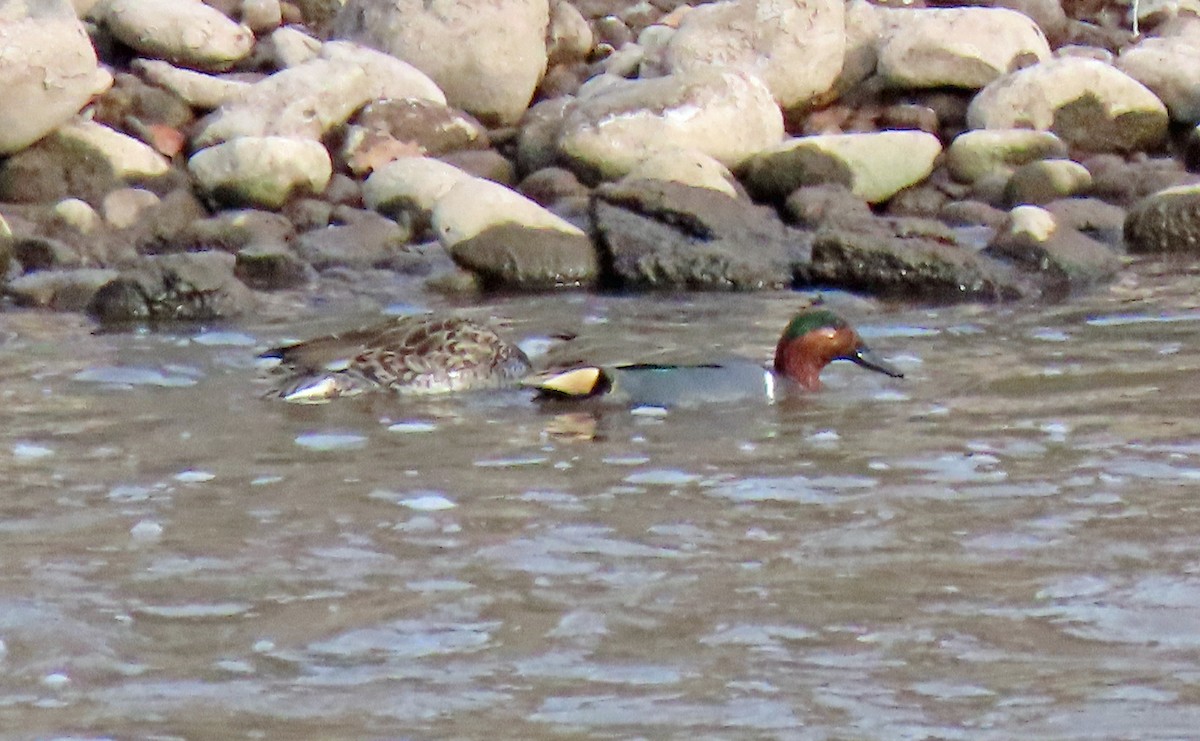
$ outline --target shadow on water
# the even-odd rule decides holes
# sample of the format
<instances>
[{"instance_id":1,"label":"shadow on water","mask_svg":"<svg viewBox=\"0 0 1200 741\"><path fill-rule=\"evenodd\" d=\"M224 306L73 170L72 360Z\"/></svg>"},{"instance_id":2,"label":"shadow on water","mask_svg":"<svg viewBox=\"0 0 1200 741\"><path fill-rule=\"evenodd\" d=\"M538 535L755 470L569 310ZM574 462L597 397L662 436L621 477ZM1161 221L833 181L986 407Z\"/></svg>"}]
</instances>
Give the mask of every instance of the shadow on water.
<instances>
[{"instance_id":1,"label":"shadow on water","mask_svg":"<svg viewBox=\"0 0 1200 741\"><path fill-rule=\"evenodd\" d=\"M507 737L662 737L698 733L729 738L1178 738L1197 727L1200 523L1193 494L1200 480L1197 277L1149 263L1106 290L1055 307L915 307L878 314L846 307L870 343L908 375L900 382L841 363L826 370L827 391L780 405L669 410L537 406L525 391L416 402L381 397L303 408L263 399L254 351L309 331L302 325L246 325L168 333L93 334L81 319L29 314L0 315L0 472L3 476L0 726L32 736L429 737ZM592 360L655 360L735 353L766 361L796 299L792 295L506 300L494 307L518 337L543 337L568 325Z\"/></svg>"}]
</instances>

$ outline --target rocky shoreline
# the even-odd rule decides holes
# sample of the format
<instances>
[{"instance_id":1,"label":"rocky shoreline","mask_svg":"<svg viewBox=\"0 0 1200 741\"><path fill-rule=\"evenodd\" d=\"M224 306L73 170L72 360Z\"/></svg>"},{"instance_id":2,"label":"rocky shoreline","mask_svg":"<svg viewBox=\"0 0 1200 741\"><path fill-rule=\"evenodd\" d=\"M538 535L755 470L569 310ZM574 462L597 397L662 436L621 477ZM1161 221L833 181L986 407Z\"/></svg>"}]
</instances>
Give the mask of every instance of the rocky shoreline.
<instances>
[{"instance_id":1,"label":"rocky shoreline","mask_svg":"<svg viewBox=\"0 0 1200 741\"><path fill-rule=\"evenodd\" d=\"M380 271L435 292L598 290L748 290L827 287L905 301L1006 301L1054 298L1113 279L1132 254L1200 251L1200 154L1200 9L1183 2L1124 2L1015 0L901 5L854 0L733 0L689 6L678 1L518 0L423 2L411 0L0 0L0 82L0 272L9 305L88 312L101 321L218 319L252 312L270 293L320 292L324 279Z\"/></svg>"}]
</instances>

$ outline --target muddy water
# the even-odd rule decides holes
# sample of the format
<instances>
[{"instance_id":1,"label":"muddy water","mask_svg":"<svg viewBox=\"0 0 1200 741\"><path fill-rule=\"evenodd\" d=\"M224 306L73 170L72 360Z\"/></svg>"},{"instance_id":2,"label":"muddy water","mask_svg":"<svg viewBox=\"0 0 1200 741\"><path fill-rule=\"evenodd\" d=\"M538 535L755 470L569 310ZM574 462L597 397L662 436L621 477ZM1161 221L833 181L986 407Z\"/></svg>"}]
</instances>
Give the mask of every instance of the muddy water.
<instances>
[{"instance_id":1,"label":"muddy water","mask_svg":"<svg viewBox=\"0 0 1200 741\"><path fill-rule=\"evenodd\" d=\"M417 403L381 399L299 408L263 400L253 350L306 331L304 323L262 322L170 333L96 334L81 320L55 315L0 314L0 727L3 738L446 738L1157 739L1193 737L1200 723L1200 277L1176 266L1144 263L1115 286L1059 307L896 309L874 314L842 302L878 351L909 373L899 382L841 363L827 370L825 393L774 407L682 410L538 409L521 393ZM796 295L511 300L484 307L511 319L513 335L534 338L565 328L581 333L577 352L607 359L737 352L766 359ZM366 316L335 316L321 327L350 325Z\"/></svg>"}]
</instances>

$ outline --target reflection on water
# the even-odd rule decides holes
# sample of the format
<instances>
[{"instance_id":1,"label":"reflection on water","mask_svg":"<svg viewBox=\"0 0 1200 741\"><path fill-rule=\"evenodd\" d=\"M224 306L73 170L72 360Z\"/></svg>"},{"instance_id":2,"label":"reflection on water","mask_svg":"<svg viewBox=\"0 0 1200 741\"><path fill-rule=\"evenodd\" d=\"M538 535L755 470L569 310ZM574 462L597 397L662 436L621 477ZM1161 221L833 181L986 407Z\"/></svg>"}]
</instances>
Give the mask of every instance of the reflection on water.
<instances>
[{"instance_id":1,"label":"reflection on water","mask_svg":"<svg viewBox=\"0 0 1200 741\"><path fill-rule=\"evenodd\" d=\"M6 482L0 526L0 729L27 737L491 737L646 737L948 739L1187 738L1200 723L1200 503L1200 422L1196 418L1200 279L1170 266L1147 264L1110 289L1063 306L910 308L872 315L855 303L847 308L874 347L908 373L900 382L841 363L826 371L827 392L772 407L673 410L535 407L524 392L405 402L382 396L311 408L262 400L253 349L308 332L302 323L186 329L172 333L93 334L79 318L0 314L0 474ZM565 351L609 361L737 353L766 360L797 296L508 299L493 307L536 347L565 325L580 338Z\"/></svg>"}]
</instances>

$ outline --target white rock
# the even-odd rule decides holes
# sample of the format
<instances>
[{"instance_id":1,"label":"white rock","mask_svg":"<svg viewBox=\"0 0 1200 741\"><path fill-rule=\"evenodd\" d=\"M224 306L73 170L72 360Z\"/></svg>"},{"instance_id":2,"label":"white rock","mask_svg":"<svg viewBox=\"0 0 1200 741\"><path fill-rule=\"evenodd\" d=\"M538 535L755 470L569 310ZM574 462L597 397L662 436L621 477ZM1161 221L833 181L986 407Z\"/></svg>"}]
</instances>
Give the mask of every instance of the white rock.
<instances>
[{"instance_id":1,"label":"white rock","mask_svg":"<svg viewBox=\"0 0 1200 741\"><path fill-rule=\"evenodd\" d=\"M887 131L883 132L810 136L794 138L762 152L750 161L744 174L748 188L764 198L782 199L798 187L834 182L846 185L858 196L872 203L884 201L901 190L925 179L932 171L934 163L942 148L937 137L921 131Z\"/></svg>"},{"instance_id":2,"label":"white rock","mask_svg":"<svg viewBox=\"0 0 1200 741\"><path fill-rule=\"evenodd\" d=\"M112 85L112 75L99 68L95 51L71 4L65 0L40 0L35 4L10 2L0 5L0 108L0 154L16 152L33 143L75 115L95 95L102 93Z\"/></svg>"},{"instance_id":3,"label":"white rock","mask_svg":"<svg viewBox=\"0 0 1200 741\"><path fill-rule=\"evenodd\" d=\"M460 169L437 159L425 157L399 158L376 169L363 185L362 192L364 203L370 208L395 219L400 213L408 214L410 218L427 221L435 203L456 184L475 177Z\"/></svg>"},{"instance_id":4,"label":"white rock","mask_svg":"<svg viewBox=\"0 0 1200 741\"><path fill-rule=\"evenodd\" d=\"M715 159L697 150L685 149L668 149L653 154L633 168L625 177L629 179L641 179L662 180L681 183L686 185L716 190L734 198L739 196L735 178L727 168Z\"/></svg>"},{"instance_id":5,"label":"white rock","mask_svg":"<svg viewBox=\"0 0 1200 741\"><path fill-rule=\"evenodd\" d=\"M1153 91L1165 104L1173 120L1194 125L1200 122L1200 53L1200 35L1163 38L1147 38L1123 51L1116 61L1116 67Z\"/></svg>"},{"instance_id":6,"label":"white rock","mask_svg":"<svg viewBox=\"0 0 1200 741\"><path fill-rule=\"evenodd\" d=\"M1148 88L1114 67L1098 60L1071 57L1053 59L1010 73L990 83L974 97L968 109L967 120L970 128L1028 128L1053 131L1068 144L1094 151L1126 151L1150 148L1162 142L1167 133L1168 115L1165 106Z\"/></svg>"},{"instance_id":7,"label":"white rock","mask_svg":"<svg viewBox=\"0 0 1200 741\"><path fill-rule=\"evenodd\" d=\"M279 0L242 0L240 16L243 22L255 35L262 35L277 29L282 22L282 8Z\"/></svg>"},{"instance_id":8,"label":"white rock","mask_svg":"<svg viewBox=\"0 0 1200 741\"><path fill-rule=\"evenodd\" d=\"M170 170L170 161L151 147L137 139L102 124L87 120L75 120L59 128L53 136L74 148L85 148L103 159L116 177L125 180L137 180L162 176Z\"/></svg>"},{"instance_id":9,"label":"white rock","mask_svg":"<svg viewBox=\"0 0 1200 741\"><path fill-rule=\"evenodd\" d=\"M199 151L188 160L188 169L203 190L227 204L278 208L294 195L305 193L318 193L324 190L332 174L332 164L329 154L320 143L312 140L280 137L242 137Z\"/></svg>"},{"instance_id":10,"label":"white rock","mask_svg":"<svg viewBox=\"0 0 1200 741\"><path fill-rule=\"evenodd\" d=\"M345 122L353 113L373 98L374 86L361 66L350 62L321 59L315 59L281 71L249 86L239 97L225 103L207 119L203 128L195 137L196 146L203 147L243 136L280 136L294 138L320 139L330 129Z\"/></svg>"},{"instance_id":11,"label":"white rock","mask_svg":"<svg viewBox=\"0 0 1200 741\"><path fill-rule=\"evenodd\" d=\"M729 0L698 6L684 16L679 28L669 41L666 60L668 72L685 72L707 67L740 70L757 75L762 79L783 108L788 109L802 105L830 89L841 70L845 48L844 0Z\"/></svg>"},{"instance_id":12,"label":"white rock","mask_svg":"<svg viewBox=\"0 0 1200 741\"><path fill-rule=\"evenodd\" d=\"M112 191L105 195L101 204L101 209L105 222L115 229L124 229L136 225L142 214L148 209L158 205L161 201L157 195L151 191L139 188L123 188Z\"/></svg>"},{"instance_id":13,"label":"white rock","mask_svg":"<svg viewBox=\"0 0 1200 741\"><path fill-rule=\"evenodd\" d=\"M194 108L211 110L244 94L250 87L250 83L244 81L210 75L202 72L176 67L168 62L160 60L136 59L133 63L133 69L148 82L172 92Z\"/></svg>"},{"instance_id":14,"label":"white rock","mask_svg":"<svg viewBox=\"0 0 1200 741\"><path fill-rule=\"evenodd\" d=\"M56 220L70 227L81 234L88 234L94 231L102 225L101 217L89 203L77 198L67 198L56 203L52 210Z\"/></svg>"},{"instance_id":15,"label":"white rock","mask_svg":"<svg viewBox=\"0 0 1200 741\"><path fill-rule=\"evenodd\" d=\"M254 35L249 29L236 23L219 11L197 0L102 0L91 14L103 23L115 37L143 55L167 60L179 65L201 69L222 70L248 56L253 49Z\"/></svg>"},{"instance_id":16,"label":"white rock","mask_svg":"<svg viewBox=\"0 0 1200 741\"><path fill-rule=\"evenodd\" d=\"M357 65L365 72L372 87L370 95L374 99L395 99L414 98L432 101L443 105L447 103L445 94L432 79L414 66L391 55L348 41L330 41L321 46L320 56L325 59L346 62Z\"/></svg>"},{"instance_id":17,"label":"white rock","mask_svg":"<svg viewBox=\"0 0 1200 741\"><path fill-rule=\"evenodd\" d=\"M892 87L907 88L955 87L977 89L1008 72L1017 58L1025 57L1042 61L1050 58L1051 51L1043 33L1028 15L1003 8L963 7L959 8L897 9L889 12L890 27L878 47L878 74Z\"/></svg>"},{"instance_id":18,"label":"white rock","mask_svg":"<svg viewBox=\"0 0 1200 741\"><path fill-rule=\"evenodd\" d=\"M784 131L782 114L768 88L756 77L743 73L707 69L654 79L626 81L609 85L592 95L578 100L566 114L559 136L559 148L567 158L610 179L623 176L648 157L664 149L681 148L697 150L734 169L756 153L781 141Z\"/></svg>"},{"instance_id":19,"label":"white rock","mask_svg":"<svg viewBox=\"0 0 1200 741\"><path fill-rule=\"evenodd\" d=\"M296 27L288 26L274 30L269 36L259 42L259 52L278 68L293 67L318 57L323 43L317 38Z\"/></svg>"},{"instance_id":20,"label":"white rock","mask_svg":"<svg viewBox=\"0 0 1200 741\"><path fill-rule=\"evenodd\" d=\"M584 236L582 230L527 198L498 183L480 178L473 177L455 184L435 203L432 213L433 227L442 243L449 247L474 237L490 227L506 224L514 224L535 229L548 229L576 236Z\"/></svg>"},{"instance_id":21,"label":"white rock","mask_svg":"<svg viewBox=\"0 0 1200 741\"><path fill-rule=\"evenodd\" d=\"M960 133L951 143L948 149L945 164L951 175L961 182L972 183L987 175L998 172L1011 173L1016 167L1040 159L1065 157L1069 151L1066 146L1053 132L1024 129L982 129Z\"/></svg>"},{"instance_id":22,"label":"white rock","mask_svg":"<svg viewBox=\"0 0 1200 741\"><path fill-rule=\"evenodd\" d=\"M546 36L549 20L549 0L490 0L484 3L471 0L441 0L433 4L423 0L348 0L335 20L334 36L363 43L408 62L430 76L444 92L449 102L488 123L509 124L516 122L527 107L547 65Z\"/></svg>"}]
</instances>

